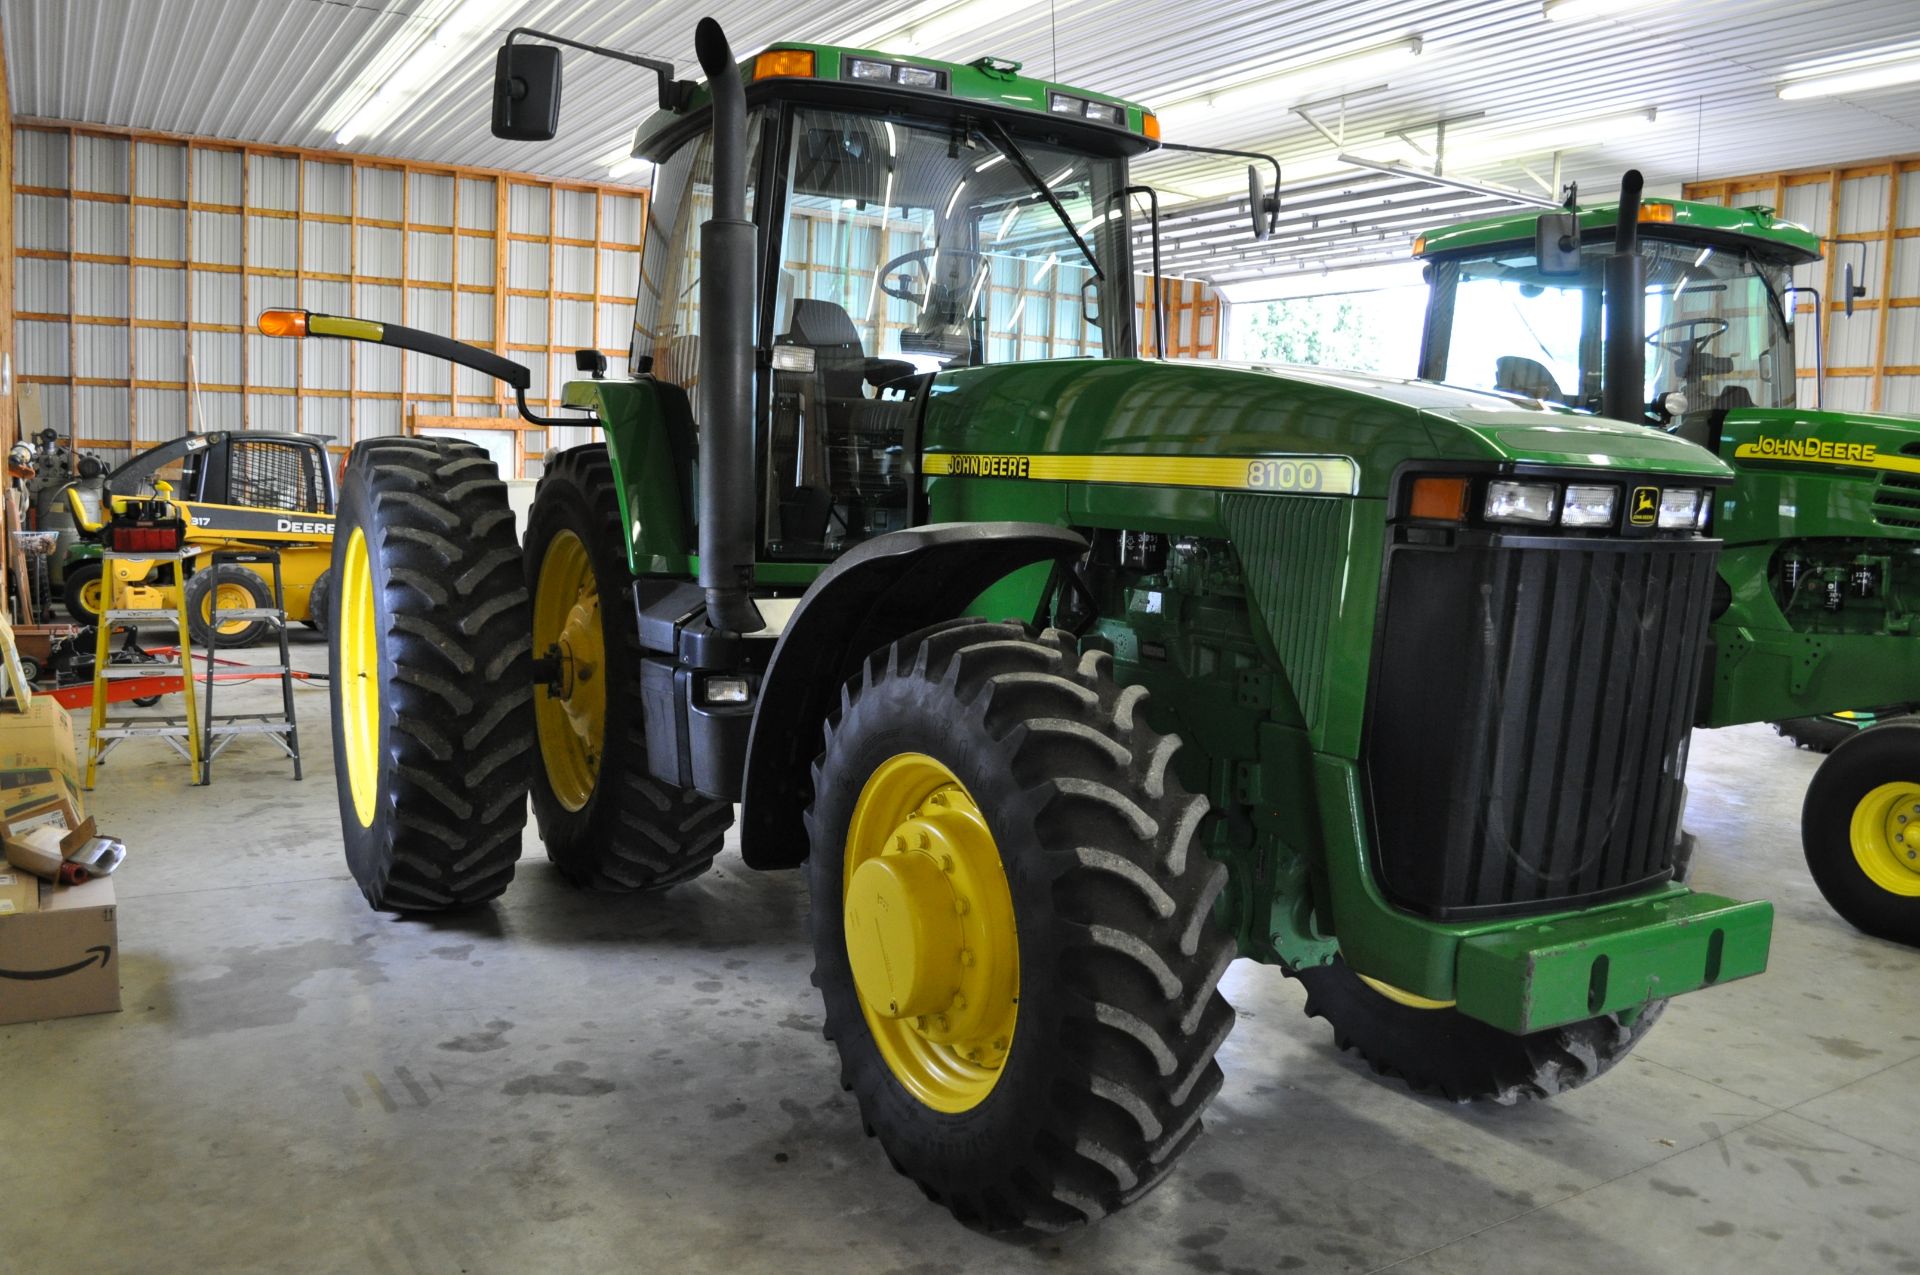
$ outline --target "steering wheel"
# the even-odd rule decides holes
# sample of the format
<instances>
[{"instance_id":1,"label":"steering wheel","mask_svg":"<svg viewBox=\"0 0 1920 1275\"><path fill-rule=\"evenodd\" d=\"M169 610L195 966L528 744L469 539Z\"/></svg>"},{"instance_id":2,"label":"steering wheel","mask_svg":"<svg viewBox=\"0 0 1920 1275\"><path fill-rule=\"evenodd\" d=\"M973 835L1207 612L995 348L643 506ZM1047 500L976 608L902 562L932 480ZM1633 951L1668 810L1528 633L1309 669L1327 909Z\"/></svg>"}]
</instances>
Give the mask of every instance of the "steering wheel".
<instances>
[{"instance_id":1,"label":"steering wheel","mask_svg":"<svg viewBox=\"0 0 1920 1275\"><path fill-rule=\"evenodd\" d=\"M898 255L884 264L880 269L881 290L891 297L917 304L923 303L933 281L929 262L938 255L978 260L982 254L964 249L932 247L923 247ZM910 266L916 267L920 278L918 290L896 285L894 273Z\"/></svg>"},{"instance_id":2,"label":"steering wheel","mask_svg":"<svg viewBox=\"0 0 1920 1275\"><path fill-rule=\"evenodd\" d=\"M1667 324L1645 338L1648 344L1672 354L1689 367L1694 359L1712 341L1729 330L1729 321L1711 318L1681 319ZM1671 332L1690 333L1699 328L1711 329L1698 336L1680 335L1670 340L1661 339Z\"/></svg>"}]
</instances>

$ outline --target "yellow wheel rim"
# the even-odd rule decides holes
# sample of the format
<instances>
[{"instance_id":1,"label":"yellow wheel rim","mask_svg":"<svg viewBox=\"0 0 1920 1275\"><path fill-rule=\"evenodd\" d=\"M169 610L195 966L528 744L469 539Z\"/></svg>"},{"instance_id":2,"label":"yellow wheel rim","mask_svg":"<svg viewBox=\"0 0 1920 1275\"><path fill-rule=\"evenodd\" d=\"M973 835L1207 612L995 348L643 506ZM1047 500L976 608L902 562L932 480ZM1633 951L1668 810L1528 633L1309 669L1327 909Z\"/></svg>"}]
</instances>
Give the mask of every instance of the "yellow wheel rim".
<instances>
[{"instance_id":1,"label":"yellow wheel rim","mask_svg":"<svg viewBox=\"0 0 1920 1275\"><path fill-rule=\"evenodd\" d=\"M1869 791L1857 804L1851 820L1850 836L1853 853L1863 873L1880 889L1902 897L1920 898L1920 783L1896 782L1883 784Z\"/></svg>"},{"instance_id":2,"label":"yellow wheel rim","mask_svg":"<svg viewBox=\"0 0 1920 1275\"><path fill-rule=\"evenodd\" d=\"M222 581L201 598L200 616L203 626L210 626L214 610L233 610L251 608L256 604L251 592L244 586L237 583ZM216 631L220 636L230 636L246 629L250 622L243 620L233 620L222 623Z\"/></svg>"},{"instance_id":3,"label":"yellow wheel rim","mask_svg":"<svg viewBox=\"0 0 1920 1275\"><path fill-rule=\"evenodd\" d=\"M540 562L534 596L533 645L536 655L556 660L555 681L536 688L534 702L540 752L553 794L566 809L574 812L585 806L594 790L604 748L606 713L605 646L598 586L584 542L572 531L562 530L549 542Z\"/></svg>"},{"instance_id":4,"label":"yellow wheel rim","mask_svg":"<svg viewBox=\"0 0 1920 1275\"><path fill-rule=\"evenodd\" d=\"M1357 977L1376 992L1401 1005L1420 1010L1438 1010L1452 1008L1457 1002L1426 998L1356 972Z\"/></svg>"},{"instance_id":5,"label":"yellow wheel rim","mask_svg":"<svg viewBox=\"0 0 1920 1275\"><path fill-rule=\"evenodd\" d=\"M922 1104L945 1113L964 1112L984 1101L998 1081L1011 1046L1019 999L1019 955L1016 923L1004 863L985 818L966 789L944 764L925 754L905 753L890 758L869 776L856 803L846 839L843 911L847 951L858 1000L877 1048L897 1081Z\"/></svg>"},{"instance_id":6,"label":"yellow wheel rim","mask_svg":"<svg viewBox=\"0 0 1920 1275\"><path fill-rule=\"evenodd\" d=\"M340 683L338 690L347 779L356 816L363 827L371 827L374 817L379 774L380 644L369 555L363 531L357 527L351 533L343 561L338 602Z\"/></svg>"},{"instance_id":7,"label":"yellow wheel rim","mask_svg":"<svg viewBox=\"0 0 1920 1275\"><path fill-rule=\"evenodd\" d=\"M104 586L102 580L97 577L83 583L80 590L80 604L84 610L98 617L104 605L103 598Z\"/></svg>"}]
</instances>

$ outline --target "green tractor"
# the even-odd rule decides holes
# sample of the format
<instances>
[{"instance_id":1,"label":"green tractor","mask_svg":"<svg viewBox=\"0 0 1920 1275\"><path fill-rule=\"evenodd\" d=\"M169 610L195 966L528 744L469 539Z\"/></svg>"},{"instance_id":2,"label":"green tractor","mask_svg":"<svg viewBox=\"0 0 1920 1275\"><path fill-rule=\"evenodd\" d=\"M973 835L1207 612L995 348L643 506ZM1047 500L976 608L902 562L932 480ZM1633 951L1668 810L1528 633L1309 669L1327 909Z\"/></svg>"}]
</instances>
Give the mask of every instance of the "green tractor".
<instances>
[{"instance_id":1,"label":"green tractor","mask_svg":"<svg viewBox=\"0 0 1920 1275\"><path fill-rule=\"evenodd\" d=\"M1698 516L1729 470L1703 449L1629 424L1573 420L1491 394L1355 377L1137 359L1128 162L1156 147L1157 122L1137 104L1020 75L1018 66L781 43L740 64L710 19L696 37L704 85L660 75L662 105L635 144L656 166L628 376L570 382L563 402L591 412L606 442L550 455L521 540L493 465L475 447L405 437L360 442L347 465L336 542L332 697L346 858L374 908L420 912L481 904L509 887L529 799L550 860L568 881L602 891L669 887L705 872L734 820L747 866L805 872L824 1025L865 1124L898 1169L968 1225L1055 1230L1100 1218L1153 1188L1192 1143L1222 1078L1214 1057L1235 1021L1219 982L1236 956L1276 965L1306 984L1308 1009L1380 1071L1459 1101L1547 1096L1588 1081L1624 1058L1674 996L1762 971L1773 912L1684 885L1683 765L1719 551ZM498 60L495 131L514 138L553 135L559 52L513 33ZM527 393L528 370L488 352L392 324L285 311L262 318L269 333L370 340L454 359Z\"/></svg>"},{"instance_id":2,"label":"green tractor","mask_svg":"<svg viewBox=\"0 0 1920 1275\"><path fill-rule=\"evenodd\" d=\"M1711 641L1696 718L1703 728L1772 721L1800 742L1832 750L1811 781L1803 809L1803 848L1815 882L1838 912L1863 932L1920 945L1920 721L1901 719L1920 694L1920 421L1799 407L1793 333L1796 293L1811 293L1816 326L1833 306L1811 288L1793 286L1792 268L1821 259L1819 238L1765 209L1639 198L1638 174L1630 174L1620 203L1547 214L1517 214L1450 225L1416 240L1431 286L1419 375L1432 381L1502 391L1562 412L1586 411L1638 422L1709 447L1735 468L1735 482L1717 492L1709 525L1724 544L1712 607ZM1850 263L1842 277L1847 315L1858 292ZM1644 307L1609 305L1621 293L1645 295Z\"/></svg>"}]
</instances>

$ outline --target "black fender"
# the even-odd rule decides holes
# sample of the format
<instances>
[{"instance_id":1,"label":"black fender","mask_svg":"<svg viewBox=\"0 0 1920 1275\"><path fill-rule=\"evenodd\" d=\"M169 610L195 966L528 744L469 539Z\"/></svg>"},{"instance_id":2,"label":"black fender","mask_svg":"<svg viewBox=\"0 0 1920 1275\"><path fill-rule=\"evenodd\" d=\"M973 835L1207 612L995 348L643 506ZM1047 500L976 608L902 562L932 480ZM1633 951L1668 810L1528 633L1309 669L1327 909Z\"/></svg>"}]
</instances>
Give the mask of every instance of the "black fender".
<instances>
[{"instance_id":1,"label":"black fender","mask_svg":"<svg viewBox=\"0 0 1920 1275\"><path fill-rule=\"evenodd\" d=\"M802 813L812 799L810 766L822 746L821 725L839 701L840 689L870 653L924 627L955 617L982 591L1012 572L1038 562L1072 560L1087 552L1085 539L1069 530L1040 522L940 523L889 533L862 543L834 562L809 588L778 641L763 679L748 745L741 800L740 852L750 868L763 869L798 867L809 853Z\"/></svg>"}]
</instances>

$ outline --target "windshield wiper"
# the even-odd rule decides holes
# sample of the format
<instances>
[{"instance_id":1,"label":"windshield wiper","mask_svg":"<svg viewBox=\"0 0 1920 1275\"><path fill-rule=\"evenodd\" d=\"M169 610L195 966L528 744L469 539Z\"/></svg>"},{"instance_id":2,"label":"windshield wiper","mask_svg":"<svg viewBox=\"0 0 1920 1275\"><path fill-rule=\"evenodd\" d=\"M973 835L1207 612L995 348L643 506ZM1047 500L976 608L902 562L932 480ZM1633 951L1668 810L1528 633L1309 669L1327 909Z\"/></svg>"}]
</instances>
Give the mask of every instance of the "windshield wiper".
<instances>
[{"instance_id":1,"label":"windshield wiper","mask_svg":"<svg viewBox=\"0 0 1920 1275\"><path fill-rule=\"evenodd\" d=\"M1040 177L1028 159L998 120L988 120L987 125L992 131L984 135L1021 173L1045 199L1073 239L1092 269L1095 279L1104 281L1104 275L1098 260L1059 199Z\"/></svg>"}]
</instances>

